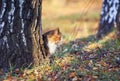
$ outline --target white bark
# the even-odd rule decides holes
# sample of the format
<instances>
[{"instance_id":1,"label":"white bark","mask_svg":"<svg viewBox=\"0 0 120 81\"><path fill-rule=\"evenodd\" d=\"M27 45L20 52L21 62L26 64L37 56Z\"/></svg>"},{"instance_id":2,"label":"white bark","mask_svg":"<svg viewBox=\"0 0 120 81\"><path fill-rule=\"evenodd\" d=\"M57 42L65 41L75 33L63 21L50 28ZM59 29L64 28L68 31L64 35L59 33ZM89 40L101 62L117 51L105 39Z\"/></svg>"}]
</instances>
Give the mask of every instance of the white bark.
<instances>
[{"instance_id":1,"label":"white bark","mask_svg":"<svg viewBox=\"0 0 120 81\"><path fill-rule=\"evenodd\" d=\"M118 10L118 8L120 4L119 5L119 0L103 0L105 4L103 4L101 14L102 17L100 22L103 23L101 22L107 21L109 23L116 22L116 17Z\"/></svg>"},{"instance_id":2,"label":"white bark","mask_svg":"<svg viewBox=\"0 0 120 81\"><path fill-rule=\"evenodd\" d=\"M120 6L120 0L103 0L103 3L101 12L101 16L99 25L98 34L97 34L99 38L100 36L101 38L102 34L106 34L110 31L111 31L113 27L116 27L117 19L117 15L120 11L118 10Z\"/></svg>"}]
</instances>

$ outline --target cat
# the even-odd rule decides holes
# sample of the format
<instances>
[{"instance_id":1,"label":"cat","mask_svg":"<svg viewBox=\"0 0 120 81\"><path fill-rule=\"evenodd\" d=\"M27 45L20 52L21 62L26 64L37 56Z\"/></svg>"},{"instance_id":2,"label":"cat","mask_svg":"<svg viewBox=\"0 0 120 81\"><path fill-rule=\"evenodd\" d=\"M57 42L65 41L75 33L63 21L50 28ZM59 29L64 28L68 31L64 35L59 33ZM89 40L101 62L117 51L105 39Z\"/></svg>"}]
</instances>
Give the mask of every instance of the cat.
<instances>
[{"instance_id":1,"label":"cat","mask_svg":"<svg viewBox=\"0 0 120 81\"><path fill-rule=\"evenodd\" d=\"M51 30L43 34L43 38L44 44L45 52L48 56L48 54L52 55L56 52L58 47L60 47L61 44L62 46L62 35L59 29L60 28L55 28L57 29Z\"/></svg>"}]
</instances>

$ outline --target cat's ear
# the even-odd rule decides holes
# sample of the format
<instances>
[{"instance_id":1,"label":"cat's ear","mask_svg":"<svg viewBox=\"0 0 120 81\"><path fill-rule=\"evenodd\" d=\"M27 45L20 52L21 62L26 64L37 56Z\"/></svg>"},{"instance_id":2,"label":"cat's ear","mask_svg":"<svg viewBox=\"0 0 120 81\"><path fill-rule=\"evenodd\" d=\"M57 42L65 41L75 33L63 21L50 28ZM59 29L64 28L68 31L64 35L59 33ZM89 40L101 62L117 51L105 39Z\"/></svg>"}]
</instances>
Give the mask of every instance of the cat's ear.
<instances>
[{"instance_id":1,"label":"cat's ear","mask_svg":"<svg viewBox=\"0 0 120 81\"><path fill-rule=\"evenodd\" d=\"M54 32L54 34L59 34L60 33L59 28L56 28Z\"/></svg>"}]
</instances>

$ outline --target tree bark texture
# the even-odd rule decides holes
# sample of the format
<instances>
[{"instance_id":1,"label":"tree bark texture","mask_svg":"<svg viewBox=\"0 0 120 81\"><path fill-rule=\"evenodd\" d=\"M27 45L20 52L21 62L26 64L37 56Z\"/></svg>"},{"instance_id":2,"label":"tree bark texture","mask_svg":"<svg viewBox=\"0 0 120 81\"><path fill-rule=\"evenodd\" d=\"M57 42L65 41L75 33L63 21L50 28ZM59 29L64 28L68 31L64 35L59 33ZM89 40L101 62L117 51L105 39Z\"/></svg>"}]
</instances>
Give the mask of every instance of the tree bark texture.
<instances>
[{"instance_id":1,"label":"tree bark texture","mask_svg":"<svg viewBox=\"0 0 120 81\"><path fill-rule=\"evenodd\" d=\"M118 13L120 12L119 9L120 5L120 1L118 0L103 0L103 3L101 12L101 16L99 24L98 33L97 32L98 39L100 36L100 38L104 35L108 34L113 28L114 27L116 27L116 25L118 22L117 21Z\"/></svg>"},{"instance_id":2,"label":"tree bark texture","mask_svg":"<svg viewBox=\"0 0 120 81\"><path fill-rule=\"evenodd\" d=\"M42 52L40 49L44 50L45 49L41 48L42 46L42 31L41 18L42 0L0 0L0 68L9 68L10 66L17 67L15 68L20 67L28 66L31 64L39 65L43 58Z\"/></svg>"},{"instance_id":3,"label":"tree bark texture","mask_svg":"<svg viewBox=\"0 0 120 81\"><path fill-rule=\"evenodd\" d=\"M118 9L117 18L117 24L118 30L120 33L120 5L119 5ZM119 3L120 4L120 0Z\"/></svg>"}]
</instances>

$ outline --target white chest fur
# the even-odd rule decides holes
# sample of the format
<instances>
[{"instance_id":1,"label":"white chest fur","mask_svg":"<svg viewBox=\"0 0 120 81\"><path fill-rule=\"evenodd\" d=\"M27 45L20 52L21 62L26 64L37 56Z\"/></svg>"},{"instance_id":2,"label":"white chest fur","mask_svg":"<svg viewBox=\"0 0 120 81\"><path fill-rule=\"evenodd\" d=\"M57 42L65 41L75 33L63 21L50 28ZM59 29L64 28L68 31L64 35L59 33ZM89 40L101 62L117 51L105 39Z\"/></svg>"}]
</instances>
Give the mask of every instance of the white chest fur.
<instances>
[{"instance_id":1,"label":"white chest fur","mask_svg":"<svg viewBox=\"0 0 120 81\"><path fill-rule=\"evenodd\" d=\"M50 54L54 54L56 52L57 46L55 43L56 42L48 42L48 45Z\"/></svg>"}]
</instances>

